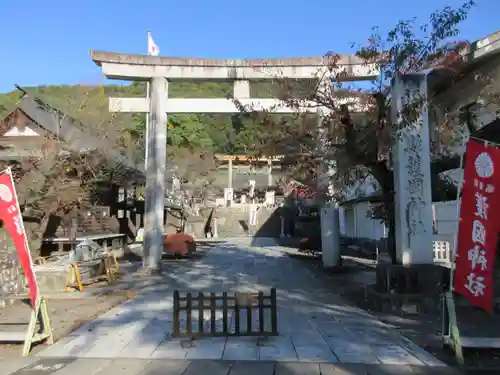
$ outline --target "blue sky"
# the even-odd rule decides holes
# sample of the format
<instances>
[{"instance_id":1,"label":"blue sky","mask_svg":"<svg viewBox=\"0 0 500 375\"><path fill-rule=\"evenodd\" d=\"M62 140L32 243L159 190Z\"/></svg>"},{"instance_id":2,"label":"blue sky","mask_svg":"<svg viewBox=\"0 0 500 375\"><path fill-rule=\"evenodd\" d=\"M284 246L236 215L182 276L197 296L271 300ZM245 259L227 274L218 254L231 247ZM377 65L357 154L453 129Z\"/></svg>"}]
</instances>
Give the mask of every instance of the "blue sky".
<instances>
[{"instance_id":1,"label":"blue sky","mask_svg":"<svg viewBox=\"0 0 500 375\"><path fill-rule=\"evenodd\" d=\"M14 84L26 85L57 84L96 84L106 82L99 70L90 59L88 49L97 49L117 52L146 53L147 45L146 30L150 29L162 55L194 57L289 57L322 55L328 51L348 53L350 42L363 42L370 33L371 27L377 25L384 29L392 27L398 20L414 17L425 20L431 12L446 5L457 6L466 0L421 0L417 1L375 0L307 0L239 0L140 0L91 0L79 1L57 0L18 0L2 2L0 8L3 15L0 24L0 47L2 51L0 62L0 92L12 91ZM468 21L463 24L463 38L472 41L499 30L500 0L479 0Z\"/></svg>"}]
</instances>

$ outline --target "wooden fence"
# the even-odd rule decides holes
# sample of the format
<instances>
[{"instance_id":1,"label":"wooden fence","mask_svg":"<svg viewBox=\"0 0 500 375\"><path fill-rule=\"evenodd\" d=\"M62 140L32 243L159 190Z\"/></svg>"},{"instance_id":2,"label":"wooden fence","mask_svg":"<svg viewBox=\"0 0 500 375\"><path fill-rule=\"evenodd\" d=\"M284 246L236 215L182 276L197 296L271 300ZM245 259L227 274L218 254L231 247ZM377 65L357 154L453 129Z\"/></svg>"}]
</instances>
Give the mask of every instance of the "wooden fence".
<instances>
[{"instance_id":1,"label":"wooden fence","mask_svg":"<svg viewBox=\"0 0 500 375\"><path fill-rule=\"evenodd\" d=\"M235 293L229 296L227 292L205 294L201 292L195 294L188 292L182 294L178 291L174 291L173 299L174 309L172 337L183 337L194 338L208 336L214 337L221 336L278 336L278 324L277 311L276 288L271 288L269 296L261 292L252 294ZM254 318L258 318L257 323L254 328ZM266 318L270 319L270 325L266 322ZM184 319L180 318L183 311Z\"/></svg>"}]
</instances>

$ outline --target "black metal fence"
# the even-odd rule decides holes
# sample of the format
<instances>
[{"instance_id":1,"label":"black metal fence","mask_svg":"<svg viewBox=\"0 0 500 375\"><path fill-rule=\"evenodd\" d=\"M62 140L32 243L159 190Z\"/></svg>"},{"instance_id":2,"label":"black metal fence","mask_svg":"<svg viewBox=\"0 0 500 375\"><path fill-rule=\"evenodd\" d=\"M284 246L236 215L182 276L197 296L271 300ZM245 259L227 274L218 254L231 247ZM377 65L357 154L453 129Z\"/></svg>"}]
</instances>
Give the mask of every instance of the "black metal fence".
<instances>
[{"instance_id":1,"label":"black metal fence","mask_svg":"<svg viewBox=\"0 0 500 375\"><path fill-rule=\"evenodd\" d=\"M192 338L208 336L214 337L221 336L279 336L277 311L276 288L271 288L269 296L261 292L252 294L235 293L229 296L227 292L221 293L195 293L187 292L182 294L178 291L174 291L173 300L173 326L172 337L185 337ZM258 319L254 328L254 317ZM180 319L182 314L185 319ZM205 314L206 310L210 313Z\"/></svg>"}]
</instances>

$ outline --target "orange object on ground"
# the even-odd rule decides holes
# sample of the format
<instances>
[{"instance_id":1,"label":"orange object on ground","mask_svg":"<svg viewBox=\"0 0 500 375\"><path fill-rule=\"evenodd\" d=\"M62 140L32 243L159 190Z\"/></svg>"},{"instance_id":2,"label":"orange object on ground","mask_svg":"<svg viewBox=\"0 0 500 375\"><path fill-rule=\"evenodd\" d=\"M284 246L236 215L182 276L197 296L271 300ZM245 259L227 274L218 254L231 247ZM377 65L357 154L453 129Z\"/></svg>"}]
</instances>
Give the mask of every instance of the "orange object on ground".
<instances>
[{"instance_id":1,"label":"orange object on ground","mask_svg":"<svg viewBox=\"0 0 500 375\"><path fill-rule=\"evenodd\" d=\"M173 255L190 256L196 251L196 244L193 237L185 233L179 232L181 233L170 234L164 236L164 253Z\"/></svg>"}]
</instances>

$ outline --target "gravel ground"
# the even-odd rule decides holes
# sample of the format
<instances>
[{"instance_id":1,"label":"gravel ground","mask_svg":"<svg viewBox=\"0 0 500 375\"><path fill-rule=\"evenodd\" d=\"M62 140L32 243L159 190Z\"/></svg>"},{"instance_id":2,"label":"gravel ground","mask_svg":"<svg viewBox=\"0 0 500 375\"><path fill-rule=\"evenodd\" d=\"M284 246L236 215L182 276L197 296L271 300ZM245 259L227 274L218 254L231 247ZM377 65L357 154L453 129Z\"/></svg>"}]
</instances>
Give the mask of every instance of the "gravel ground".
<instances>
[{"instance_id":1,"label":"gravel ground","mask_svg":"<svg viewBox=\"0 0 500 375\"><path fill-rule=\"evenodd\" d=\"M109 294L96 297L90 296L79 298L72 296L65 299L60 298L54 299L48 299L47 303L55 342L69 334L70 332L128 299L130 295L125 293ZM13 305L0 310L0 330L11 331L25 331L30 318L31 308L21 301L17 301ZM13 357L21 355L22 343L18 344L9 344L5 343L0 345L0 357ZM33 347L33 354L47 347L41 344Z\"/></svg>"}]
</instances>

